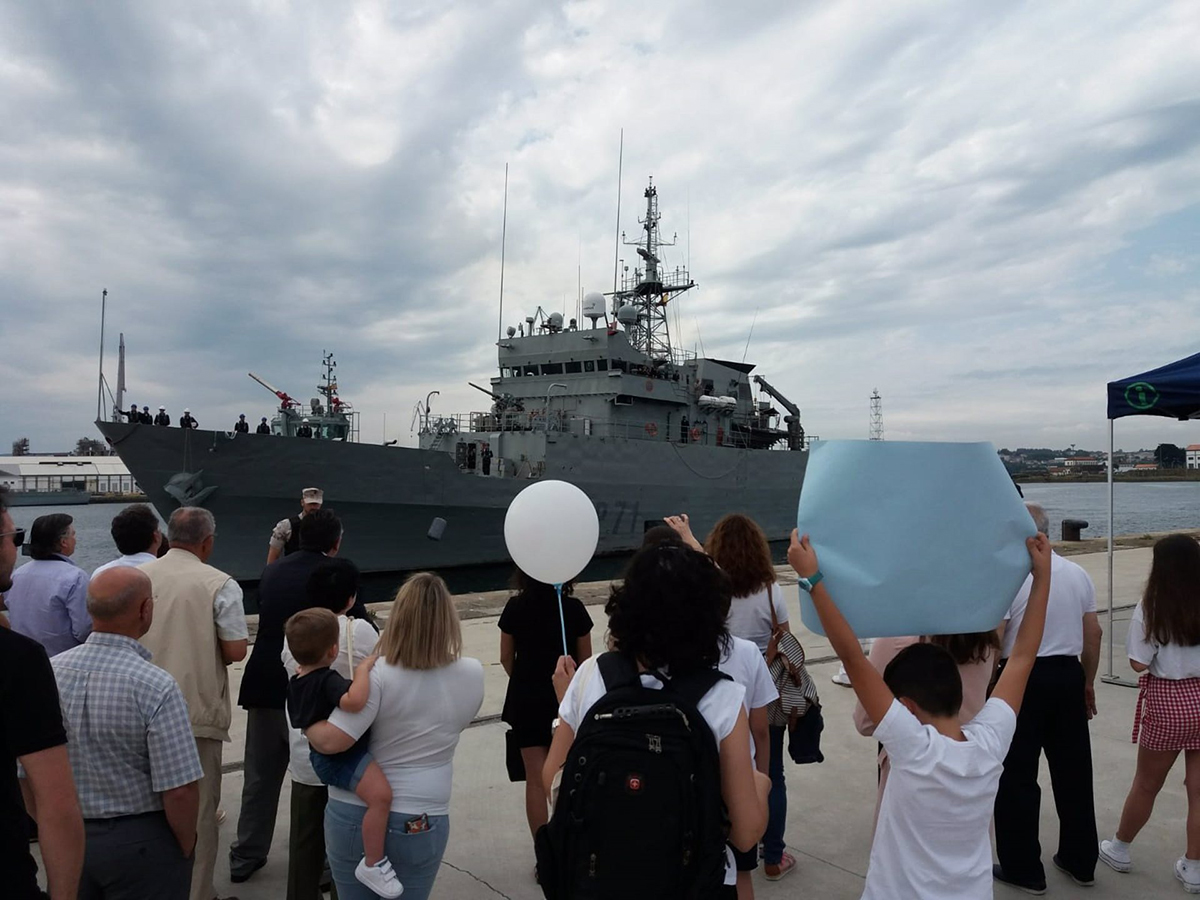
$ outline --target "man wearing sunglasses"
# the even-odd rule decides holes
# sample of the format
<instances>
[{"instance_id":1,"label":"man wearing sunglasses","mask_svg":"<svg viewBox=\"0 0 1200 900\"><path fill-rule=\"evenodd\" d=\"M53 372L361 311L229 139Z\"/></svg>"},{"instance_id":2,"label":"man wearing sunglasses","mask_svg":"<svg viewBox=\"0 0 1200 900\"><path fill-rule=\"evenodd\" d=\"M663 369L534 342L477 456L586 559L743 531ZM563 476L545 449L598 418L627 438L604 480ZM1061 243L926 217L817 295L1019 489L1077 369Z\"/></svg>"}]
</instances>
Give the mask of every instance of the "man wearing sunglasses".
<instances>
[{"instance_id":1,"label":"man wearing sunglasses","mask_svg":"<svg viewBox=\"0 0 1200 900\"><path fill-rule=\"evenodd\" d=\"M12 586L12 574L18 549L24 544L25 530L15 528L11 519L5 511L0 527L4 527L10 529L0 534L0 613L5 613L7 609L4 600L4 595ZM7 628L11 627L6 615L0 615L0 627ZM0 493L0 503L3 503L4 495ZM0 488L6 494L7 488Z\"/></svg>"},{"instance_id":2,"label":"man wearing sunglasses","mask_svg":"<svg viewBox=\"0 0 1200 900\"><path fill-rule=\"evenodd\" d=\"M83 824L67 753L66 739L55 680L45 650L37 643L4 627L0 632L0 863L5 897L20 900L45 897L37 885L37 866L28 849L32 829L16 774L18 761L25 768L25 795L37 824L47 885L51 899L76 897L84 853ZM0 594L10 589L18 549L25 533L16 528L6 508L6 490L0 487Z\"/></svg>"}]
</instances>

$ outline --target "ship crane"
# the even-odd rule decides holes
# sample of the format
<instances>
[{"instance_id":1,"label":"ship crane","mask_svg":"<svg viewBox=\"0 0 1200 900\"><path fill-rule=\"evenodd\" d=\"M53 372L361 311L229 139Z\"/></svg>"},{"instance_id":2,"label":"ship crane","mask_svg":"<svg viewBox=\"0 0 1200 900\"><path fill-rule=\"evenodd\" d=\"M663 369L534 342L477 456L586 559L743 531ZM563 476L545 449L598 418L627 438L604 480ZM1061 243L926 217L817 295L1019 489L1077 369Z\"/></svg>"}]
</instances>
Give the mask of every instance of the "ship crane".
<instances>
[{"instance_id":1,"label":"ship crane","mask_svg":"<svg viewBox=\"0 0 1200 900\"><path fill-rule=\"evenodd\" d=\"M788 414L784 418L787 428L787 441L789 450L799 450L804 448L805 442L805 436L803 428L800 423L800 411L798 407L783 395L760 375L754 375L753 379L763 390L777 401L787 410Z\"/></svg>"},{"instance_id":2,"label":"ship crane","mask_svg":"<svg viewBox=\"0 0 1200 900\"><path fill-rule=\"evenodd\" d=\"M254 380L268 390L275 394L281 404L282 408L300 407L300 402L289 396L287 393L276 388L255 374L251 372L247 374Z\"/></svg>"}]
</instances>

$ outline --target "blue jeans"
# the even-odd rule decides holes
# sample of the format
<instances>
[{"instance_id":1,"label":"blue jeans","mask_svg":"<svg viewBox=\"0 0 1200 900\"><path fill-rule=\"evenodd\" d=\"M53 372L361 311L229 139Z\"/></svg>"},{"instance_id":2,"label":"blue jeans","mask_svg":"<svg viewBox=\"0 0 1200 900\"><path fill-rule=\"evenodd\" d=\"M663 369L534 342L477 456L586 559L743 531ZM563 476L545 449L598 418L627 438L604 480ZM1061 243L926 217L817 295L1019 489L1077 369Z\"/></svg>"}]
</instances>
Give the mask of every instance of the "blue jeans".
<instances>
[{"instance_id":1,"label":"blue jeans","mask_svg":"<svg viewBox=\"0 0 1200 900\"><path fill-rule=\"evenodd\" d=\"M404 834L404 823L417 815L392 812L389 816L384 850L404 888L404 900L426 900L430 894L447 845L449 830L448 816L429 816L429 830L415 834ZM331 871L341 900L378 900L377 895L356 879L354 872L363 855L361 828L364 807L331 799L325 809L325 843Z\"/></svg>"},{"instance_id":2,"label":"blue jeans","mask_svg":"<svg viewBox=\"0 0 1200 900\"><path fill-rule=\"evenodd\" d=\"M780 863L785 847L784 834L787 811L787 801L784 771L786 726L769 726L770 746L769 775L772 783L768 799L769 815L768 825L763 838L763 858L765 863L775 865Z\"/></svg>"}]
</instances>

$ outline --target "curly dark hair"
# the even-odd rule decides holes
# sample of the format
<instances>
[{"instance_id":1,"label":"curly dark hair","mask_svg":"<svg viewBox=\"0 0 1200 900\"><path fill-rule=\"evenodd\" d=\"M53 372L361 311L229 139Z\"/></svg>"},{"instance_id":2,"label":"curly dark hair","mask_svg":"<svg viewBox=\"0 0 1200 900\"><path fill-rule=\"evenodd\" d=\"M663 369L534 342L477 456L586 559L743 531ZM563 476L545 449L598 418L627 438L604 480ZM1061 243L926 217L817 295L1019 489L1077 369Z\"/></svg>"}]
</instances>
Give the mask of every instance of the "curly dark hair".
<instances>
[{"instance_id":1,"label":"curly dark hair","mask_svg":"<svg viewBox=\"0 0 1200 900\"><path fill-rule=\"evenodd\" d=\"M1146 638L1161 645L1170 644L1187 647L1200 645L1200 544L1189 534L1173 534L1156 541L1153 550L1152 565L1143 597L1144 626Z\"/></svg>"},{"instance_id":2,"label":"curly dark hair","mask_svg":"<svg viewBox=\"0 0 1200 900\"><path fill-rule=\"evenodd\" d=\"M733 594L728 576L706 555L678 544L664 543L641 550L631 559L622 584L614 587L605 608L614 647L652 669L668 668L672 673L680 674L715 667L729 639L726 620Z\"/></svg>"},{"instance_id":3,"label":"curly dark hair","mask_svg":"<svg viewBox=\"0 0 1200 900\"><path fill-rule=\"evenodd\" d=\"M734 597L746 597L766 588L777 581L768 542L764 533L756 522L744 514L729 514L719 520L705 542L705 550L729 577Z\"/></svg>"}]
</instances>

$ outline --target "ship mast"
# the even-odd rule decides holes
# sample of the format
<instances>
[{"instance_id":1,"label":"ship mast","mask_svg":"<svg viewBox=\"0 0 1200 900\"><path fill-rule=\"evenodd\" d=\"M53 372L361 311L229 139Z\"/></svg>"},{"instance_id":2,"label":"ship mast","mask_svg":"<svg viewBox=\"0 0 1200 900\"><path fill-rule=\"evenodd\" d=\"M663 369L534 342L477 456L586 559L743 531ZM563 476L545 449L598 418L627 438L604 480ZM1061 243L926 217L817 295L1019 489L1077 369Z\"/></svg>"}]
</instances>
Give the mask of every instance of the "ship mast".
<instances>
[{"instance_id":1,"label":"ship mast","mask_svg":"<svg viewBox=\"0 0 1200 900\"><path fill-rule=\"evenodd\" d=\"M627 241L622 231L622 242L635 248L642 262L640 267L635 267L632 277L626 276L620 290L613 295L613 310L618 320L624 325L632 346L653 360L672 361L673 357L666 304L675 296L695 286L686 267L677 267L670 273L663 272L659 251L661 247L675 246L676 238L668 242L661 239L659 231L660 217L657 190L651 179L643 194L646 200L646 216L639 220L643 233L639 240Z\"/></svg>"},{"instance_id":2,"label":"ship mast","mask_svg":"<svg viewBox=\"0 0 1200 900\"><path fill-rule=\"evenodd\" d=\"M317 391L324 396L331 414L339 412L343 404L338 395L338 386L334 370L337 365L332 352L327 353L323 351L322 356L323 373L322 378L322 383L317 386Z\"/></svg>"}]
</instances>

